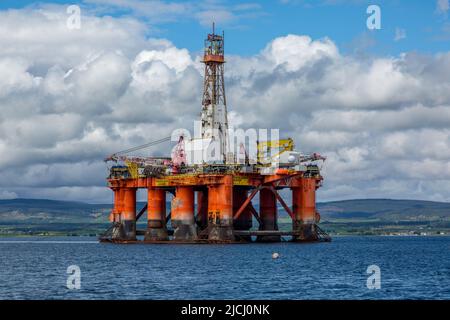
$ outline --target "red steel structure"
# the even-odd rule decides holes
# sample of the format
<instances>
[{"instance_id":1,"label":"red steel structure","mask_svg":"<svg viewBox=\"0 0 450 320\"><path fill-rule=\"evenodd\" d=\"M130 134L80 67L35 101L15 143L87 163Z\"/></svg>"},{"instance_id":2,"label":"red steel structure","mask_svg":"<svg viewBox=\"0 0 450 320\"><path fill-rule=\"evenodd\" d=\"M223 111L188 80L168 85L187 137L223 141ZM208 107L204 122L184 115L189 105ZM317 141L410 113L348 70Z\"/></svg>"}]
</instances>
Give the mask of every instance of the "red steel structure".
<instances>
[{"instance_id":1,"label":"red steel structure","mask_svg":"<svg viewBox=\"0 0 450 320\"><path fill-rule=\"evenodd\" d=\"M293 242L310 241L329 241L330 237L318 227L320 216L316 209L316 191L321 186L323 178L317 165L311 161L306 164L271 170L261 170L261 163L254 166L247 165L247 170L242 169L244 165L229 165L225 162L221 165L188 166L171 163L168 159L152 159L129 158L115 154L107 159L127 161L128 166L114 166L108 179L108 185L114 194L114 204L110 216L111 226L100 239L104 241L119 243L199 243L278 242L288 236ZM225 122L214 119L203 119L207 126L227 127L226 116L226 106L223 75L224 54L223 49L223 36L216 35L213 31L206 40L203 63L205 64L205 80L202 105L203 110L211 114L207 109L213 109L219 104L225 107ZM286 211L292 222L292 226L286 230L280 230L278 212L280 206ZM147 205L138 213L136 209L136 191L144 188L147 192ZM147 226L145 230L137 230L136 223L147 211ZM283 189L290 190L292 202L289 206L279 193ZM255 207L253 203L259 192L259 204ZM324 160L315 154L309 160ZM167 200L171 194L170 210ZM138 173L139 165L143 170Z\"/></svg>"},{"instance_id":2,"label":"red steel structure","mask_svg":"<svg viewBox=\"0 0 450 320\"><path fill-rule=\"evenodd\" d=\"M110 240L114 242L137 242L136 221L136 191L140 188L146 189L148 193L147 216L147 227L143 241L148 243L165 241L184 242L223 242L250 241L252 236L256 236L256 242L280 242L282 236L292 236L293 241L313 241L324 240L324 236L317 225L320 218L316 210L315 193L322 183L322 176L308 172L293 172L284 174L262 175L257 173L239 174L232 173L216 174L182 174L156 178L157 177L118 179L109 179L108 184L114 193L113 222L116 230ZM292 219L292 229L288 231L280 231L278 227L277 205L282 206ZM292 206L288 206L278 192L285 188L291 189L292 197ZM170 213L166 208L166 193L173 194ZM259 214L254 207L252 201L259 191ZM259 223L258 230L252 230L253 218ZM168 230L167 222L171 222L172 230Z\"/></svg>"}]
</instances>

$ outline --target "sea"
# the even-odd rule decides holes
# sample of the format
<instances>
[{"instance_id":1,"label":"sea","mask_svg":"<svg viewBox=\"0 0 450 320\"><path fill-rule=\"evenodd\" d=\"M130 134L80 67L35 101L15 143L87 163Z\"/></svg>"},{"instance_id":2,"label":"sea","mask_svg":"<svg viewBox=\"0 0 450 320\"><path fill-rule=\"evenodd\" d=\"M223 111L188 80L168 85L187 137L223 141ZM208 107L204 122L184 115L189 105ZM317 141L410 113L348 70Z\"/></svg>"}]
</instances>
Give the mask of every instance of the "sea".
<instances>
[{"instance_id":1,"label":"sea","mask_svg":"<svg viewBox=\"0 0 450 320\"><path fill-rule=\"evenodd\" d=\"M40 237L0 238L0 299L200 299L292 299L431 299L450 300L450 236L335 236L332 242L320 243L226 244L197 245L187 244L115 244L99 243L95 237Z\"/></svg>"}]
</instances>

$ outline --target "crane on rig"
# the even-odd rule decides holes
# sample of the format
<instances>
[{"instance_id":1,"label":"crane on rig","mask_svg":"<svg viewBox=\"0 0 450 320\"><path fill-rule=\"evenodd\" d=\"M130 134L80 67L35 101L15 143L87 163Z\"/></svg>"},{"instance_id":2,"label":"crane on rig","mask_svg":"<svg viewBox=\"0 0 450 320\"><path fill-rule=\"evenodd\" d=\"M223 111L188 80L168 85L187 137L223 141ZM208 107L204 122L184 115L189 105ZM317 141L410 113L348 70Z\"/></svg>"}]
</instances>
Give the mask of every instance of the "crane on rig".
<instances>
[{"instance_id":1,"label":"crane on rig","mask_svg":"<svg viewBox=\"0 0 450 320\"><path fill-rule=\"evenodd\" d=\"M114 162L115 164L110 169L110 177L115 178L133 178L133 179L145 176L161 175L166 169L171 167L172 159L168 157L153 157L131 156L128 154L142 150L170 141L172 137L166 137L151 142L116 152L108 156L103 160L106 162Z\"/></svg>"},{"instance_id":2,"label":"crane on rig","mask_svg":"<svg viewBox=\"0 0 450 320\"><path fill-rule=\"evenodd\" d=\"M283 153L289 151L294 151L294 141L290 137L286 139L276 140L257 142L257 157L259 163L271 163L274 159L274 158L278 157ZM273 149L277 149L274 153ZM270 154L271 152L272 150L272 154Z\"/></svg>"}]
</instances>

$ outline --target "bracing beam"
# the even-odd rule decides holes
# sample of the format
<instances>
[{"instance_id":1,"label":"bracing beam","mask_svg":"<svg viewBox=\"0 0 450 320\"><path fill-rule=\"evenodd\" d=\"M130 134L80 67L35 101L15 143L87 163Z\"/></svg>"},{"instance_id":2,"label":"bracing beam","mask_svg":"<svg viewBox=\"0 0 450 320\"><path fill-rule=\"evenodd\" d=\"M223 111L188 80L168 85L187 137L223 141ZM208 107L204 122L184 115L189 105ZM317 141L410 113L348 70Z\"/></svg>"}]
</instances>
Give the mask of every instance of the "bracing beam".
<instances>
[{"instance_id":1,"label":"bracing beam","mask_svg":"<svg viewBox=\"0 0 450 320\"><path fill-rule=\"evenodd\" d=\"M252 192L246 200L239 209L234 216L234 219L237 219L242 213L249 204L256 194L263 188L267 188L271 190L273 192L277 199L292 219L294 219L294 215L292 211L289 207L281 197L276 190L273 185L271 186L259 186L252 191ZM251 210L254 215L255 215L256 211L253 207L252 205L250 209ZM254 217L258 220L259 224L260 222L259 215Z\"/></svg>"},{"instance_id":2,"label":"bracing beam","mask_svg":"<svg viewBox=\"0 0 450 320\"><path fill-rule=\"evenodd\" d=\"M140 217L144 214L147 209L148 205L146 203L145 205L140 211L136 217L136 221L139 220Z\"/></svg>"},{"instance_id":3,"label":"bracing beam","mask_svg":"<svg viewBox=\"0 0 450 320\"><path fill-rule=\"evenodd\" d=\"M256 210L253 206L254 205L250 204L249 207L250 210L253 215L258 222L260 226L261 224L262 226L262 222L261 219L258 214Z\"/></svg>"},{"instance_id":4,"label":"bracing beam","mask_svg":"<svg viewBox=\"0 0 450 320\"><path fill-rule=\"evenodd\" d=\"M269 189L273 192L277 199L292 219L294 220L294 215L292 211L287 205L285 202L278 193L276 189L272 186Z\"/></svg>"},{"instance_id":5,"label":"bracing beam","mask_svg":"<svg viewBox=\"0 0 450 320\"><path fill-rule=\"evenodd\" d=\"M241 206L234 216L233 219L238 219L239 217L251 201L254 197L259 191L261 188L261 186L259 186L253 190L249 196Z\"/></svg>"}]
</instances>

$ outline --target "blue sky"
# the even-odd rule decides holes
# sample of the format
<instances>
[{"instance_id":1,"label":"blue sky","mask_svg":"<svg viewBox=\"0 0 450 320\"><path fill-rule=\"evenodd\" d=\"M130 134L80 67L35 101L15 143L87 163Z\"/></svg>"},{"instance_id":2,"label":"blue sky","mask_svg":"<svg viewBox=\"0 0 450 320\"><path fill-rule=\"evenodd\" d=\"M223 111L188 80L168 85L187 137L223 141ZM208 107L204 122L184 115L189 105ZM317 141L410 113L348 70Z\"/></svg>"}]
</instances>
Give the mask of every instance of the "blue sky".
<instances>
[{"instance_id":1,"label":"blue sky","mask_svg":"<svg viewBox=\"0 0 450 320\"><path fill-rule=\"evenodd\" d=\"M362 0L325 0L321 1L297 0L248 2L236 1L208 1L197 3L192 12L173 13L170 9L159 14L151 15L124 5L114 5L115 0L59 1L38 2L22 0L0 2L0 9L5 10L12 8L21 8L46 3L78 4L85 9L99 11L97 15L132 16L148 24L148 36L170 39L177 47L182 47L194 52L200 49L203 42L199 41L210 28L206 22L194 16L201 10L210 10L210 8L218 8L218 29L225 29L228 42L226 43L228 54L251 55L258 52L274 38L288 34L306 34L315 39L327 37L333 40L344 53L358 53L382 55L397 55L403 52L417 51L424 53L434 53L448 50L450 42L450 25L445 10L439 11L437 2L429 0L366 1ZM367 8L369 4L380 5L382 16L382 30L369 31L366 27ZM395 42L396 29L404 31L406 37ZM189 4L189 2L177 1L164 2L164 4ZM151 4L147 10L152 11Z\"/></svg>"}]
</instances>

